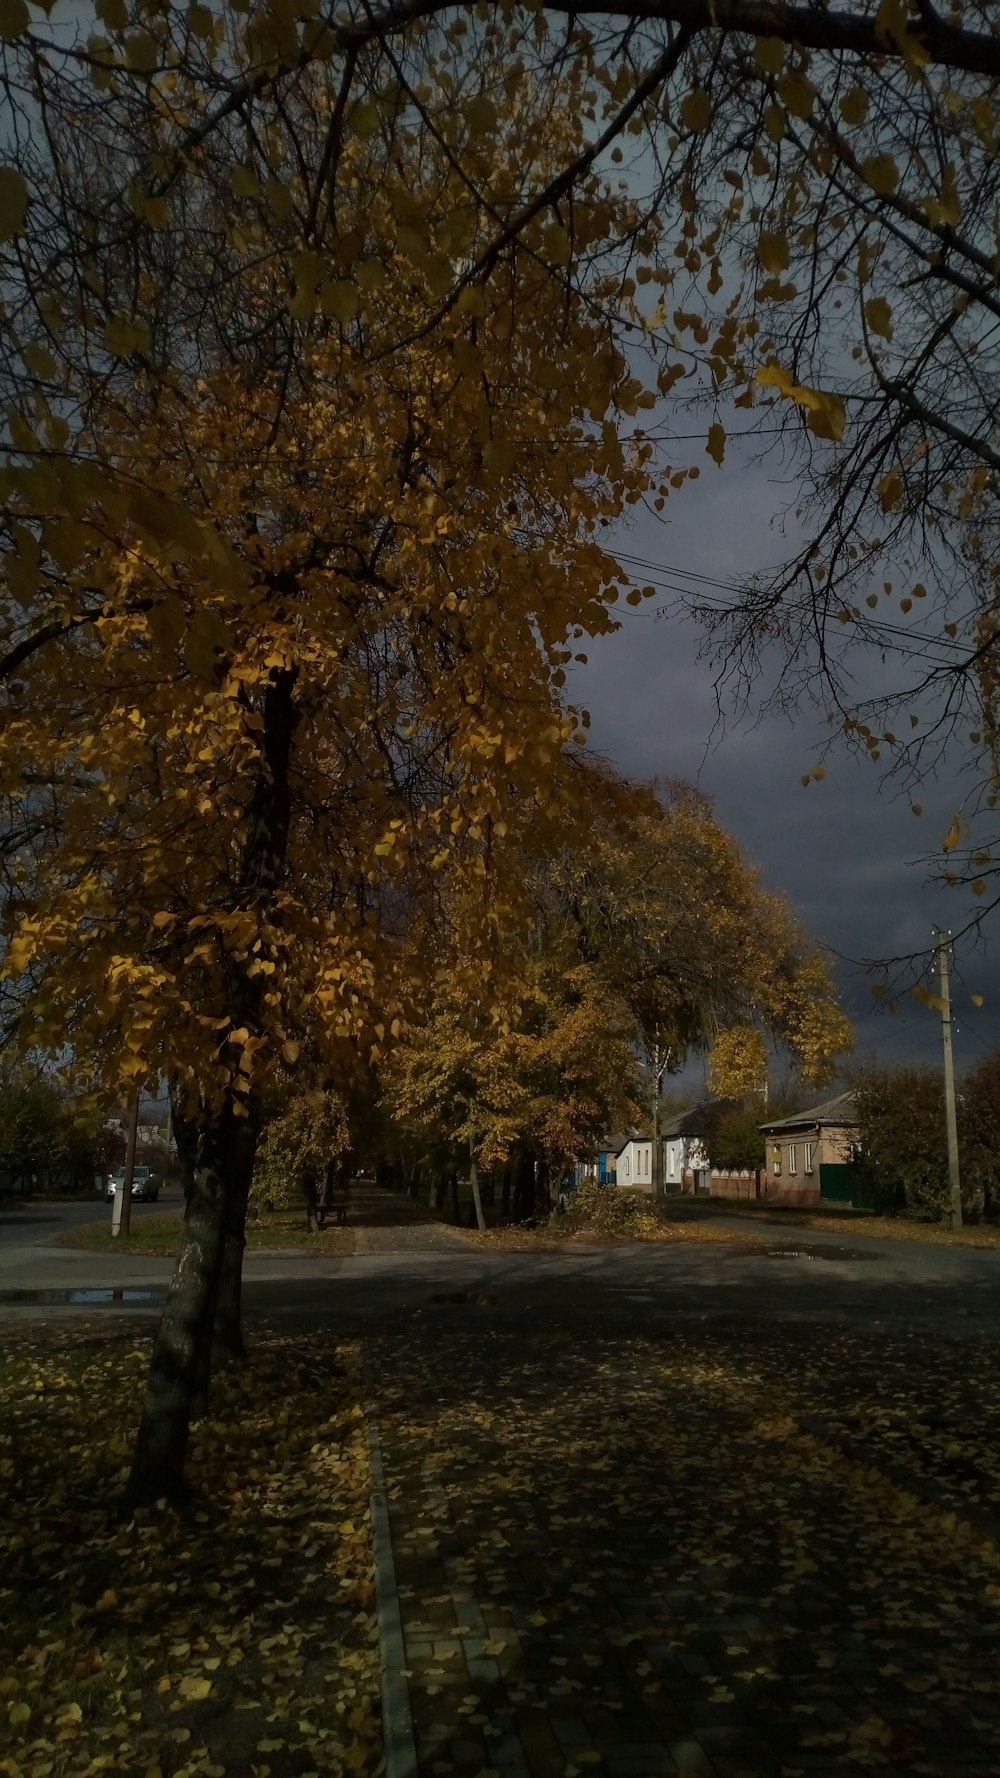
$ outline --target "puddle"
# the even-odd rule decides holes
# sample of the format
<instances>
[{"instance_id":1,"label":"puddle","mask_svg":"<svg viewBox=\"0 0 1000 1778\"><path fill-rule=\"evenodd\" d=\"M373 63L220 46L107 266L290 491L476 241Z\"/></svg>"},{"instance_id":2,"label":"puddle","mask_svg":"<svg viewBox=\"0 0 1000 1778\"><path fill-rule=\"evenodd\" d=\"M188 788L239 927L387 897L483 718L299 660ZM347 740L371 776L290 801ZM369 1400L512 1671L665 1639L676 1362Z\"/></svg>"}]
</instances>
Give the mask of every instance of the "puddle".
<instances>
[{"instance_id":1,"label":"puddle","mask_svg":"<svg viewBox=\"0 0 1000 1778\"><path fill-rule=\"evenodd\" d=\"M815 1247L803 1246L792 1247L784 1246L775 1249L765 1250L763 1256L782 1259L803 1259L848 1262L871 1260L876 1255L861 1251L829 1245Z\"/></svg>"},{"instance_id":2,"label":"puddle","mask_svg":"<svg viewBox=\"0 0 1000 1778\"><path fill-rule=\"evenodd\" d=\"M125 1304L162 1304L166 1299L166 1287L110 1287L106 1288L65 1288L0 1290L0 1305L40 1305L45 1306Z\"/></svg>"}]
</instances>

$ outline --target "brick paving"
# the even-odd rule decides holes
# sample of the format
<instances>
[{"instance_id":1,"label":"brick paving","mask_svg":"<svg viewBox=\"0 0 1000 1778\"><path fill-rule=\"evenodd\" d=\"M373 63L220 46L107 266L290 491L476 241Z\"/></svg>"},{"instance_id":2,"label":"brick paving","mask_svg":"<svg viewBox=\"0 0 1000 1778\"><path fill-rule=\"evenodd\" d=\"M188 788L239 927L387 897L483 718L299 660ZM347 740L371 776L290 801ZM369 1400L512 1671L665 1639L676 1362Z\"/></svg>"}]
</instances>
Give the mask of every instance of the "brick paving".
<instances>
[{"instance_id":1,"label":"brick paving","mask_svg":"<svg viewBox=\"0 0 1000 1778\"><path fill-rule=\"evenodd\" d=\"M354 1230L357 1254L375 1254L405 1252L440 1252L469 1251L462 1237L447 1224L433 1218L424 1205L399 1193L391 1193L369 1182L355 1182L352 1187L348 1225Z\"/></svg>"},{"instance_id":2,"label":"brick paving","mask_svg":"<svg viewBox=\"0 0 1000 1778\"><path fill-rule=\"evenodd\" d=\"M995 1656L1000 1622L1000 1552L989 1539L892 1486L863 1451L855 1459L781 1412L775 1389L747 1357L748 1328L732 1343L689 1329L661 1342L587 1329L510 1331L469 1308L441 1310L426 1323L375 1335L370 1346L420 1777L605 1778L841 1778L871 1769L893 1778L1000 1778L1000 1687ZM798 1344L816 1330L781 1329L782 1355L794 1383Z\"/></svg>"}]
</instances>

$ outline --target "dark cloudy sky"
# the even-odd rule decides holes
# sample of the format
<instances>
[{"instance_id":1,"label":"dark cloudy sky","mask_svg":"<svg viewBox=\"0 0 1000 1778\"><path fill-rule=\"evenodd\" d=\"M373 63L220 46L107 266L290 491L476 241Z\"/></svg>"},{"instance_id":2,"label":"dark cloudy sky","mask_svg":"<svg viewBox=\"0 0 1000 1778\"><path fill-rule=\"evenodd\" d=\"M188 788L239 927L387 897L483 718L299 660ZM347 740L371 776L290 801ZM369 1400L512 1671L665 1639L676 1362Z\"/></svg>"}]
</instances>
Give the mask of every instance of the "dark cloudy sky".
<instances>
[{"instance_id":1,"label":"dark cloudy sky","mask_svg":"<svg viewBox=\"0 0 1000 1778\"><path fill-rule=\"evenodd\" d=\"M592 712L592 745L626 773L641 778L675 776L693 781L712 797L719 819L739 840L769 886L788 897L812 934L846 959L896 957L930 949L934 924L959 929L969 915L968 893L928 883L929 865L920 858L940 844L963 792L949 770L919 791L924 815L915 819L908 796L880 783L879 768L837 749L827 760L827 778L804 789L800 783L829 734L821 709L805 707L795 716L731 724L713 738L717 715L711 667L697 658L701 633L694 621L656 619L656 600L634 610L623 607L618 634L589 646L590 663L575 674L570 692ZM661 520L645 512L614 540L620 550L666 570L680 568L725 582L780 561L788 550L773 521L789 497L762 466L744 466L730 455L722 468L700 455L701 479L672 496ZM940 1018L904 993L897 1016L878 1011L871 994L871 976L839 959L834 968L845 1006L856 1022L857 1054L889 1061L939 1062L941 1054ZM995 945L960 946L955 959L956 1065L960 1070L1000 1040L1000 970ZM875 659L862 667L872 690L886 669ZM986 997L981 1010L970 1004L974 991Z\"/></svg>"}]
</instances>

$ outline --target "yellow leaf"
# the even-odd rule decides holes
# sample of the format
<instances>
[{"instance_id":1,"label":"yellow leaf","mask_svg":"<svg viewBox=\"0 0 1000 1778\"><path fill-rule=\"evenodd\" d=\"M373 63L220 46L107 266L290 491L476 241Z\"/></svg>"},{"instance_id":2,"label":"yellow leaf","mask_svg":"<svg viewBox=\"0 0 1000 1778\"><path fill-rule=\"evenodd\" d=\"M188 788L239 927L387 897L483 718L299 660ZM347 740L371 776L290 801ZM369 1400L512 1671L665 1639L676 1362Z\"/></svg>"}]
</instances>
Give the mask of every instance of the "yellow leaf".
<instances>
[{"instance_id":1,"label":"yellow leaf","mask_svg":"<svg viewBox=\"0 0 1000 1778\"><path fill-rule=\"evenodd\" d=\"M871 331L889 340L892 338L892 310L887 300L882 297L873 297L866 302L864 308L865 318Z\"/></svg>"},{"instance_id":2,"label":"yellow leaf","mask_svg":"<svg viewBox=\"0 0 1000 1778\"><path fill-rule=\"evenodd\" d=\"M778 74L783 71L785 60L785 45L779 37L757 37L754 47L754 60L761 71L770 74Z\"/></svg>"},{"instance_id":3,"label":"yellow leaf","mask_svg":"<svg viewBox=\"0 0 1000 1778\"><path fill-rule=\"evenodd\" d=\"M862 163L861 172L865 181L876 194L883 196L891 194L899 183L899 170L895 158L886 152L868 158Z\"/></svg>"},{"instance_id":4,"label":"yellow leaf","mask_svg":"<svg viewBox=\"0 0 1000 1778\"><path fill-rule=\"evenodd\" d=\"M940 197L930 197L921 201L932 227L957 227L961 219L962 209L954 163L948 162L943 176Z\"/></svg>"},{"instance_id":5,"label":"yellow leaf","mask_svg":"<svg viewBox=\"0 0 1000 1778\"><path fill-rule=\"evenodd\" d=\"M353 109L350 119L350 129L361 140L366 140L372 136L379 126L380 114L377 105L370 100L362 100Z\"/></svg>"},{"instance_id":6,"label":"yellow leaf","mask_svg":"<svg viewBox=\"0 0 1000 1778\"><path fill-rule=\"evenodd\" d=\"M157 67L159 56L157 43L150 33L144 30L140 30L131 34L125 42L125 64L130 70L141 73L153 73Z\"/></svg>"},{"instance_id":7,"label":"yellow leaf","mask_svg":"<svg viewBox=\"0 0 1000 1778\"><path fill-rule=\"evenodd\" d=\"M260 194L260 182L253 170L245 165L237 165L232 170L230 176L230 183L235 196L251 199L257 198Z\"/></svg>"},{"instance_id":8,"label":"yellow leaf","mask_svg":"<svg viewBox=\"0 0 1000 1778\"><path fill-rule=\"evenodd\" d=\"M869 109L869 99L867 93L859 87L854 87L842 96L839 102L839 108L842 119L849 127L859 127L863 125L867 117Z\"/></svg>"},{"instance_id":9,"label":"yellow leaf","mask_svg":"<svg viewBox=\"0 0 1000 1778\"><path fill-rule=\"evenodd\" d=\"M345 281L336 281L324 285L320 292L320 307L325 315L347 325L357 314L359 305L358 292L353 284Z\"/></svg>"},{"instance_id":10,"label":"yellow leaf","mask_svg":"<svg viewBox=\"0 0 1000 1778\"><path fill-rule=\"evenodd\" d=\"M196 1700L206 1699L212 1690L212 1681L206 1678L189 1676L181 1680L178 1690L180 1696Z\"/></svg>"},{"instance_id":11,"label":"yellow leaf","mask_svg":"<svg viewBox=\"0 0 1000 1778\"><path fill-rule=\"evenodd\" d=\"M779 94L787 110L791 115L804 120L810 117L814 107L816 90L811 81L801 72L787 74L779 83Z\"/></svg>"},{"instance_id":12,"label":"yellow leaf","mask_svg":"<svg viewBox=\"0 0 1000 1778\"><path fill-rule=\"evenodd\" d=\"M30 23L30 17L25 0L0 0L0 40L15 41L28 31Z\"/></svg>"},{"instance_id":13,"label":"yellow leaf","mask_svg":"<svg viewBox=\"0 0 1000 1778\"><path fill-rule=\"evenodd\" d=\"M485 94L479 94L464 109L471 135L477 137L490 134L496 129L498 118L497 108L491 99Z\"/></svg>"},{"instance_id":14,"label":"yellow leaf","mask_svg":"<svg viewBox=\"0 0 1000 1778\"><path fill-rule=\"evenodd\" d=\"M14 1726L18 1726L28 1721L31 1714L30 1706L23 1701L13 1703L9 1706L8 1713L10 1722Z\"/></svg>"},{"instance_id":15,"label":"yellow leaf","mask_svg":"<svg viewBox=\"0 0 1000 1778\"><path fill-rule=\"evenodd\" d=\"M28 369L41 378L49 379L55 374L56 364L51 352L39 342L30 342L21 348L21 356Z\"/></svg>"},{"instance_id":16,"label":"yellow leaf","mask_svg":"<svg viewBox=\"0 0 1000 1778\"><path fill-rule=\"evenodd\" d=\"M698 87L688 93L680 105L680 118L685 128L693 133L700 133L708 130L712 123L713 109L710 96L704 88Z\"/></svg>"},{"instance_id":17,"label":"yellow leaf","mask_svg":"<svg viewBox=\"0 0 1000 1778\"><path fill-rule=\"evenodd\" d=\"M843 400L839 395L796 384L790 372L772 361L757 372L757 380L763 387L773 387L807 411L807 425L819 437L836 441L842 438L846 425L846 408Z\"/></svg>"},{"instance_id":18,"label":"yellow leaf","mask_svg":"<svg viewBox=\"0 0 1000 1778\"><path fill-rule=\"evenodd\" d=\"M0 164L0 243L13 238L21 232L26 215L28 200L27 186L22 176L15 168Z\"/></svg>"},{"instance_id":19,"label":"yellow leaf","mask_svg":"<svg viewBox=\"0 0 1000 1778\"><path fill-rule=\"evenodd\" d=\"M282 1055L284 1059L289 1065L293 1065L297 1062L300 1052L300 1045L296 1040L288 1039L282 1046Z\"/></svg>"},{"instance_id":20,"label":"yellow leaf","mask_svg":"<svg viewBox=\"0 0 1000 1778\"><path fill-rule=\"evenodd\" d=\"M726 435L725 428L719 423L713 423L709 429L706 451L718 465L722 465L725 453Z\"/></svg>"},{"instance_id":21,"label":"yellow leaf","mask_svg":"<svg viewBox=\"0 0 1000 1778\"><path fill-rule=\"evenodd\" d=\"M786 234L763 230L758 240L757 257L763 269L770 273L777 273L789 267L789 248Z\"/></svg>"},{"instance_id":22,"label":"yellow leaf","mask_svg":"<svg viewBox=\"0 0 1000 1778\"><path fill-rule=\"evenodd\" d=\"M979 994L972 994L970 997L972 1004L977 1007L981 1007L984 1003L984 997Z\"/></svg>"},{"instance_id":23,"label":"yellow leaf","mask_svg":"<svg viewBox=\"0 0 1000 1778\"><path fill-rule=\"evenodd\" d=\"M150 344L150 330L147 322L140 318L132 318L122 315L118 315L111 318L105 325L105 342L109 350L116 356L127 356L135 350L148 351Z\"/></svg>"},{"instance_id":24,"label":"yellow leaf","mask_svg":"<svg viewBox=\"0 0 1000 1778\"><path fill-rule=\"evenodd\" d=\"M96 0L95 11L98 18L110 31L117 32L123 30L128 22L128 8L125 0Z\"/></svg>"}]
</instances>

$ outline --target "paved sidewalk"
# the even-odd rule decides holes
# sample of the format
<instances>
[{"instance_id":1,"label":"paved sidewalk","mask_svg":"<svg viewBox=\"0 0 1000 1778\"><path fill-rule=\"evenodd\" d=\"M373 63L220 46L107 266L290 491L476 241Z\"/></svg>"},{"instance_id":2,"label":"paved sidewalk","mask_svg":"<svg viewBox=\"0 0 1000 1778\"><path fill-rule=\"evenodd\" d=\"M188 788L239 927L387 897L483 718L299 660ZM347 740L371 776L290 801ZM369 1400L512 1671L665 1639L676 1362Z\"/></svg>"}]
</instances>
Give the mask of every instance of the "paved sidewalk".
<instances>
[{"instance_id":1,"label":"paved sidewalk","mask_svg":"<svg viewBox=\"0 0 1000 1778\"><path fill-rule=\"evenodd\" d=\"M689 1328L659 1342L610 1333L499 1330L471 1309L440 1310L434 1322L369 1339L420 1778L453 1773L504 1778L658 1778L701 1773L724 1778L845 1778L871 1768L892 1778L986 1778L1000 1775L1000 1689L995 1656L1000 1626L1000 1552L988 1539L892 1486L862 1447L856 1459L793 1419L808 1397L810 1329L781 1328L781 1365L754 1365L754 1342L775 1343L775 1329L741 1329L732 1340ZM912 1360L918 1380L922 1353L911 1341L896 1362ZM874 1389L892 1399L893 1377L876 1371ZM792 1412L781 1413L786 1370Z\"/></svg>"},{"instance_id":2,"label":"paved sidewalk","mask_svg":"<svg viewBox=\"0 0 1000 1778\"><path fill-rule=\"evenodd\" d=\"M447 1225L430 1216L423 1204L400 1193L392 1193L370 1182L356 1182L352 1187L349 1223L355 1234L356 1253L360 1255L417 1252L468 1252L468 1247L462 1236Z\"/></svg>"}]
</instances>

